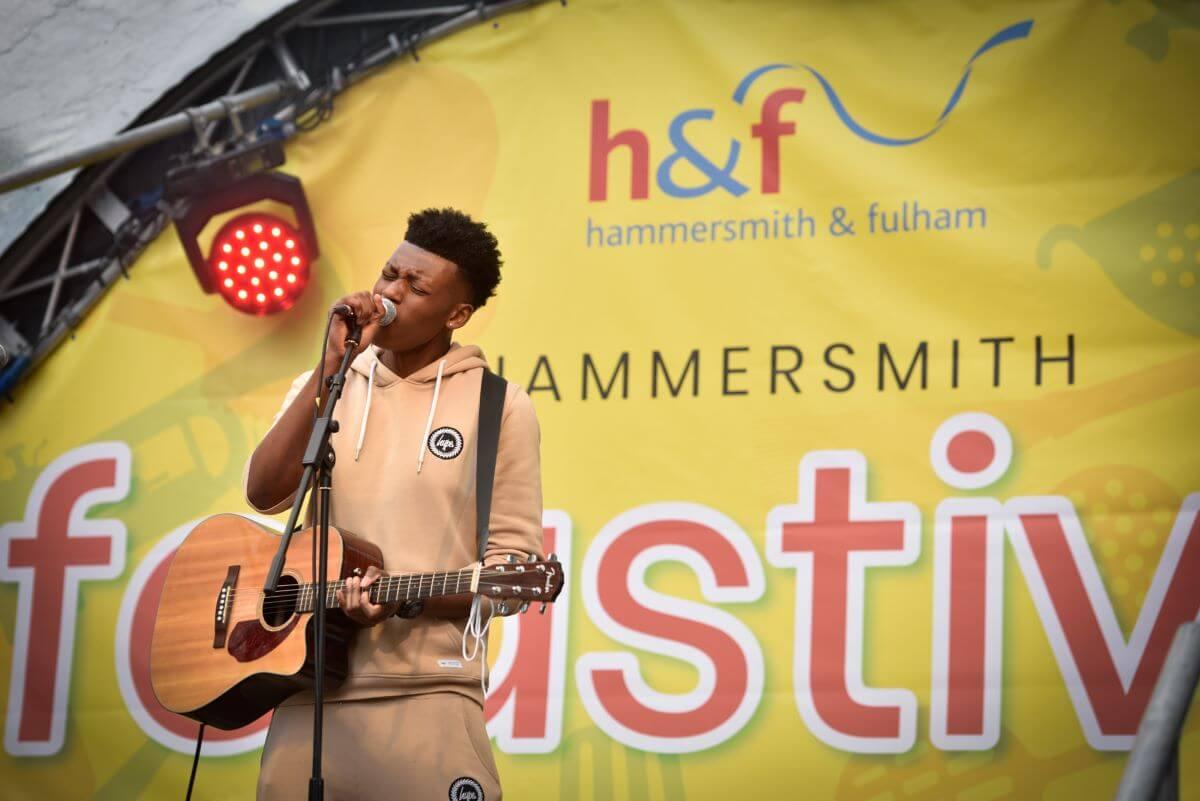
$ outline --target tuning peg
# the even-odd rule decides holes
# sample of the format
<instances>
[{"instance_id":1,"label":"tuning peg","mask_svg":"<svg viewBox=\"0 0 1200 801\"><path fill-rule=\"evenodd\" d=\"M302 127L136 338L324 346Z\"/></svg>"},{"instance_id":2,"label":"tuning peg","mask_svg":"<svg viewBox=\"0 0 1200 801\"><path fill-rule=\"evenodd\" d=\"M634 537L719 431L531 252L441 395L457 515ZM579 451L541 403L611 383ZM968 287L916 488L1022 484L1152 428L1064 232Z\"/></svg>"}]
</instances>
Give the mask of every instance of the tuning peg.
<instances>
[{"instance_id":1,"label":"tuning peg","mask_svg":"<svg viewBox=\"0 0 1200 801\"><path fill-rule=\"evenodd\" d=\"M516 563L517 559L516 555L512 554L508 554L506 558L508 563Z\"/></svg>"},{"instance_id":2,"label":"tuning peg","mask_svg":"<svg viewBox=\"0 0 1200 801\"><path fill-rule=\"evenodd\" d=\"M557 554L555 553L550 553L547 557L547 561L558 561Z\"/></svg>"},{"instance_id":3,"label":"tuning peg","mask_svg":"<svg viewBox=\"0 0 1200 801\"><path fill-rule=\"evenodd\" d=\"M496 607L496 613L500 615L507 615L509 612L509 607L506 601L501 601Z\"/></svg>"},{"instance_id":4,"label":"tuning peg","mask_svg":"<svg viewBox=\"0 0 1200 801\"><path fill-rule=\"evenodd\" d=\"M546 611L548 604L546 603L542 603L540 608L539 610L539 614L544 614Z\"/></svg>"},{"instance_id":5,"label":"tuning peg","mask_svg":"<svg viewBox=\"0 0 1200 801\"><path fill-rule=\"evenodd\" d=\"M529 606L529 602L527 601L520 604L518 612L522 614L526 612Z\"/></svg>"},{"instance_id":6,"label":"tuning peg","mask_svg":"<svg viewBox=\"0 0 1200 801\"><path fill-rule=\"evenodd\" d=\"M534 553L530 553L525 561L530 562L534 562L538 561L538 556Z\"/></svg>"}]
</instances>

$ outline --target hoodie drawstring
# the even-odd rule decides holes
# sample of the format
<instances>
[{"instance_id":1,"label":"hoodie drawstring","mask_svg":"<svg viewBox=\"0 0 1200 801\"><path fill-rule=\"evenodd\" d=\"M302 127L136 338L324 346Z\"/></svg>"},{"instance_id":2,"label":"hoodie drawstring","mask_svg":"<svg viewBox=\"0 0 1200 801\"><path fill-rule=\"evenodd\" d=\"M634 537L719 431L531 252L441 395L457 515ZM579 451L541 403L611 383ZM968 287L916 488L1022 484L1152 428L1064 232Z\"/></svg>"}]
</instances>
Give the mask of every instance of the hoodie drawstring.
<instances>
[{"instance_id":1,"label":"hoodie drawstring","mask_svg":"<svg viewBox=\"0 0 1200 801\"><path fill-rule=\"evenodd\" d=\"M370 406L376 370L379 362L377 358L371 362L368 379L368 388L364 404L360 428L355 451L355 461L357 461L362 448L368 419L370 412Z\"/></svg>"},{"instance_id":2,"label":"hoodie drawstring","mask_svg":"<svg viewBox=\"0 0 1200 801\"><path fill-rule=\"evenodd\" d=\"M438 365L434 390L427 419L425 430L419 445L419 450L417 464L417 474L421 473L426 451L426 445L431 431L439 396L446 360L442 359Z\"/></svg>"},{"instance_id":3,"label":"hoodie drawstring","mask_svg":"<svg viewBox=\"0 0 1200 801\"><path fill-rule=\"evenodd\" d=\"M466 662L473 661L477 655L481 655L481 690L486 696L487 688L486 681L488 665L487 660L487 636L491 624L496 615L492 597L476 594L472 598L468 619L463 632L461 653ZM486 621L482 620L481 605L481 600L486 601L489 607ZM468 654L468 646L470 642L470 651Z\"/></svg>"}]
</instances>

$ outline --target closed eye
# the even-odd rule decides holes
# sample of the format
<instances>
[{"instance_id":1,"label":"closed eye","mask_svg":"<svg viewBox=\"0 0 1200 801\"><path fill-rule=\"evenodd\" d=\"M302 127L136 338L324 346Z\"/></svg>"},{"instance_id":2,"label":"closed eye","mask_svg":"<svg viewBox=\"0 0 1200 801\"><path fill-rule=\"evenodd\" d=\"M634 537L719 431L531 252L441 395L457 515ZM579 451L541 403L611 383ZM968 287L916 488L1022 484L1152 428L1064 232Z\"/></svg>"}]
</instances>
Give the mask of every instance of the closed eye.
<instances>
[{"instance_id":1,"label":"closed eye","mask_svg":"<svg viewBox=\"0 0 1200 801\"><path fill-rule=\"evenodd\" d=\"M389 282L398 280L401 278L407 282L411 291L415 294L424 296L429 294L429 291L416 285L418 278L410 273L402 276L390 265L386 265L381 274L382 279Z\"/></svg>"}]
</instances>

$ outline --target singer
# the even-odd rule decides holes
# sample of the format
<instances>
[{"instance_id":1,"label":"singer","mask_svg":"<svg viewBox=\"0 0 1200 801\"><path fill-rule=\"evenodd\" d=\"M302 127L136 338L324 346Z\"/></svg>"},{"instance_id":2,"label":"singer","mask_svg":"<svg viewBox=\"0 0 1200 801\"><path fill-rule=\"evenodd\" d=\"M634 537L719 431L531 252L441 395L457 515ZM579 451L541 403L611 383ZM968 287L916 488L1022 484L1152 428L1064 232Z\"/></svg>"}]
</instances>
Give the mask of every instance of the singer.
<instances>
[{"instance_id":1,"label":"singer","mask_svg":"<svg viewBox=\"0 0 1200 801\"><path fill-rule=\"evenodd\" d=\"M336 415L340 428L331 438L336 458L331 506L332 524L378 543L389 571L455 570L476 561L475 500L475 440L484 357L478 346L452 343L452 337L496 291L501 263L497 240L485 225L454 209L427 209L410 216L404 240L386 262L371 292L356 292L339 300L361 326L361 337ZM494 801L501 798L500 782L483 720L481 666L486 657L467 631L471 596L452 596L402 608L371 604L365 591L381 574L373 567L338 596L342 611L363 627L352 644L348 680L327 693L324 721L324 773L327 799L361 801L446 798ZM509 382L504 402L485 564L542 553L542 512L538 423L526 391ZM335 372L347 347L348 311L333 317L323 362L295 379L271 427L246 464L244 486L248 503L262 513L276 513L291 505L315 408L319 408L318 376ZM289 698L274 713L262 758L258 788L259 801L292 801L306 797L311 763L312 699L308 693ZM384 325L385 298L395 306L395 319ZM485 623L489 604L479 604Z\"/></svg>"}]
</instances>

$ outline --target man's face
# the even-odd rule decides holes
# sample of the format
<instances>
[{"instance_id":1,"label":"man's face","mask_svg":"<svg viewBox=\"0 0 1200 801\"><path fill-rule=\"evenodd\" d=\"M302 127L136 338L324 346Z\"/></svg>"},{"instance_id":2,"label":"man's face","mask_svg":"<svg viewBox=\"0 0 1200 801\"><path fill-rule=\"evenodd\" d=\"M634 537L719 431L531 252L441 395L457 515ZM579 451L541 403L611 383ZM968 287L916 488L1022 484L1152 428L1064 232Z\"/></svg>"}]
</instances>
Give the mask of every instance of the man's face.
<instances>
[{"instance_id":1,"label":"man's face","mask_svg":"<svg viewBox=\"0 0 1200 801\"><path fill-rule=\"evenodd\" d=\"M372 290L394 301L398 310L393 323L378 330L373 342L383 348L400 351L411 350L421 346L447 331L452 331L464 325L475 309L470 304L469 286L454 263L404 240L389 258Z\"/></svg>"}]
</instances>

